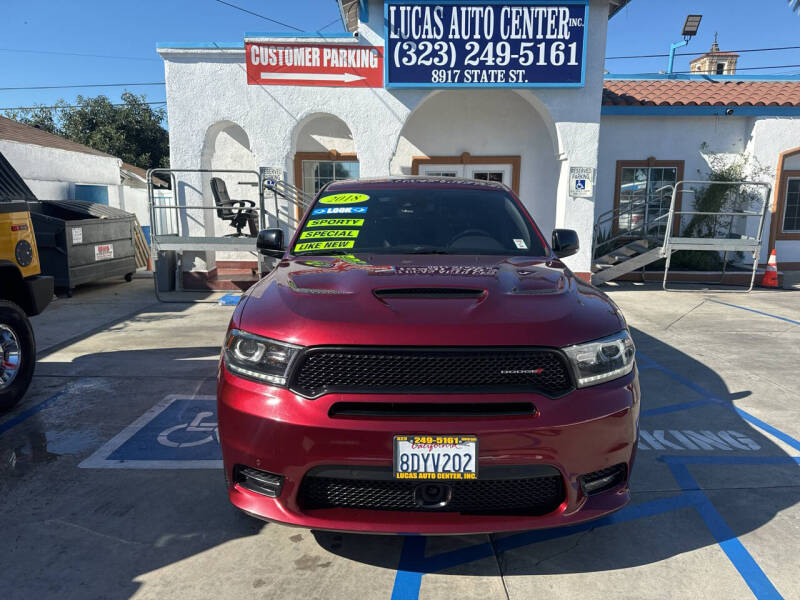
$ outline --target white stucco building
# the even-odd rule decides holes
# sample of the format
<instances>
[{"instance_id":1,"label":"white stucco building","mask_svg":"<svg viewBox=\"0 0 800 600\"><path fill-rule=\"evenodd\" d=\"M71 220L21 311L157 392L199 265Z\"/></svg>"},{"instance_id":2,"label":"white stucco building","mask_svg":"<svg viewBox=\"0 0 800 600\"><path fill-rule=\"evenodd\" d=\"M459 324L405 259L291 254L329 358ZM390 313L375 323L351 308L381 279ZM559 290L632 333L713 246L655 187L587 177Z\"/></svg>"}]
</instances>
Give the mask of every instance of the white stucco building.
<instances>
[{"instance_id":1,"label":"white stucco building","mask_svg":"<svg viewBox=\"0 0 800 600\"><path fill-rule=\"evenodd\" d=\"M121 159L86 146L4 117L0 117L0 151L20 175L39 200L85 200L99 203L122 209L135 214L143 228L149 227L149 214L145 179L146 171L125 163Z\"/></svg>"},{"instance_id":2,"label":"white stucco building","mask_svg":"<svg viewBox=\"0 0 800 600\"><path fill-rule=\"evenodd\" d=\"M515 190L547 236L554 227L577 229L582 241L582 251L566 261L574 271L588 278L591 267L591 241L596 216L625 201L625 178L637 181L636 189L647 195L655 183L707 177L709 155L745 155L772 170L769 181L777 188L767 235L784 268L800 268L800 138L800 81L757 81L737 76L661 76L603 80L607 21L625 2L619 0L531 2L545 10L586 11L567 14L563 28L578 26L583 33L583 57L575 50L569 64L579 65L582 80L543 80L536 85L476 83L466 86L392 84L398 73L387 66L382 84L369 87L274 84L279 75L261 75L271 81L252 81L245 43L200 42L160 44L158 50L165 63L172 167L190 169L240 169L277 168L287 181L312 194L331 178L419 174L452 175L500 180ZM384 50L384 62L394 64L400 59L389 51L399 43L387 38L388 5L425 5L417 1L343 0L339 3L350 34L246 34L247 45L361 46ZM187 175L181 202L213 204L207 176ZM576 193L569 178L572 167L597 171L588 195ZM227 224L199 217L191 226L197 235L225 235ZM184 266L200 272L214 269L214 256L199 256ZM239 178L227 177L231 197L253 196L252 188L240 187ZM551 61L565 61L550 51ZM542 40L551 35L546 24Z\"/></svg>"}]
</instances>

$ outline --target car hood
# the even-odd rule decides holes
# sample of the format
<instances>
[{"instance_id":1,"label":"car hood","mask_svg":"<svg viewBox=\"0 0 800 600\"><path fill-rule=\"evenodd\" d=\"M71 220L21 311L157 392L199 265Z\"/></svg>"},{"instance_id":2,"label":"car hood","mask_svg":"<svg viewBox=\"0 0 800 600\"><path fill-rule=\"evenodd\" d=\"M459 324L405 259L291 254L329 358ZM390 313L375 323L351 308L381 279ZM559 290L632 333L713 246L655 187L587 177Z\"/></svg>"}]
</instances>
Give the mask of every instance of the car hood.
<instances>
[{"instance_id":1,"label":"car hood","mask_svg":"<svg viewBox=\"0 0 800 600\"><path fill-rule=\"evenodd\" d=\"M625 321L615 304L603 293L579 280L560 260L525 257L410 255L362 255L339 257L305 257L279 261L274 271L250 289L235 314L233 325L256 334L304 345L503 346L565 346L604 337L625 328Z\"/></svg>"}]
</instances>

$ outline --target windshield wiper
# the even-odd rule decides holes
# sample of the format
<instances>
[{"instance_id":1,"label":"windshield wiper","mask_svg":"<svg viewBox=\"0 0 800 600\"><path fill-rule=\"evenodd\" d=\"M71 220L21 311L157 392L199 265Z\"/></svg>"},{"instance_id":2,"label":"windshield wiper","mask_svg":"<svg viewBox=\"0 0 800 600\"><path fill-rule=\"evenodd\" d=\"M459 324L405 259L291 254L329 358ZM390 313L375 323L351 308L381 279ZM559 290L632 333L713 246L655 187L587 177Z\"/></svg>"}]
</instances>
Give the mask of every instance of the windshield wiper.
<instances>
[{"instance_id":1,"label":"windshield wiper","mask_svg":"<svg viewBox=\"0 0 800 600\"><path fill-rule=\"evenodd\" d=\"M451 253L446 250L435 247L429 247L421 246L405 251L399 251L398 254L437 254L446 255Z\"/></svg>"}]
</instances>

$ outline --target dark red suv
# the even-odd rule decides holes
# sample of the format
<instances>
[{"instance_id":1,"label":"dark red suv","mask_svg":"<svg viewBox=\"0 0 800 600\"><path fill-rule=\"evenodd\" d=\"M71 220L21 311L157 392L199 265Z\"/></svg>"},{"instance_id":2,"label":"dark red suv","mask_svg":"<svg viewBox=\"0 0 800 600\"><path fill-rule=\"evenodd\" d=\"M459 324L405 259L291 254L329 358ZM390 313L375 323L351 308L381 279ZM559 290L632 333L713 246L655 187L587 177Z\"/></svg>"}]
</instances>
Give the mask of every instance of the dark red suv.
<instances>
[{"instance_id":1,"label":"dark red suv","mask_svg":"<svg viewBox=\"0 0 800 600\"><path fill-rule=\"evenodd\" d=\"M281 258L274 270L245 294L233 315L220 362L218 388L219 428L230 498L235 505L256 517L312 528L350 531L439 534L505 531L568 525L602 516L623 507L629 500L628 483L637 443L640 399L633 344L622 315L610 298L577 278L559 259L578 251L577 235L571 230L554 230L550 247L516 196L502 184L468 180L398 178L334 182L321 191L286 250L281 230L264 230L257 239L260 252Z\"/></svg>"}]
</instances>

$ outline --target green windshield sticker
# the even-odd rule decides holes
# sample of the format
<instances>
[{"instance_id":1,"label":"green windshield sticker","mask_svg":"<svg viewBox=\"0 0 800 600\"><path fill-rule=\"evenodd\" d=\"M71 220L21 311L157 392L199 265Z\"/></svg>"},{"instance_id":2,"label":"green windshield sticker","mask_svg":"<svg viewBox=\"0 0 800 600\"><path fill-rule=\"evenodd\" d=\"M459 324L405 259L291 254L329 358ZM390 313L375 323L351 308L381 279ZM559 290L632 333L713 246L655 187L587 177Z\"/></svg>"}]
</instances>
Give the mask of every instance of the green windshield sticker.
<instances>
[{"instance_id":1,"label":"green windshield sticker","mask_svg":"<svg viewBox=\"0 0 800 600\"><path fill-rule=\"evenodd\" d=\"M341 249L348 248L353 248L355 243L354 241L319 241L315 242L295 244L294 252L302 252L316 250Z\"/></svg>"},{"instance_id":2,"label":"green windshield sticker","mask_svg":"<svg viewBox=\"0 0 800 600\"><path fill-rule=\"evenodd\" d=\"M333 218L326 218L324 219L313 219L308 221L306 225L308 227L361 227L364 223L364 219Z\"/></svg>"},{"instance_id":3,"label":"green windshield sticker","mask_svg":"<svg viewBox=\"0 0 800 600\"><path fill-rule=\"evenodd\" d=\"M359 234L359 230L355 229L351 230L346 230L342 229L340 230L317 230L305 231L300 234L300 239L335 238L357 238Z\"/></svg>"},{"instance_id":4,"label":"green windshield sticker","mask_svg":"<svg viewBox=\"0 0 800 600\"><path fill-rule=\"evenodd\" d=\"M354 193L343 193L324 197L319 200L319 203L324 204L352 204L364 202L369 199L369 195Z\"/></svg>"}]
</instances>

